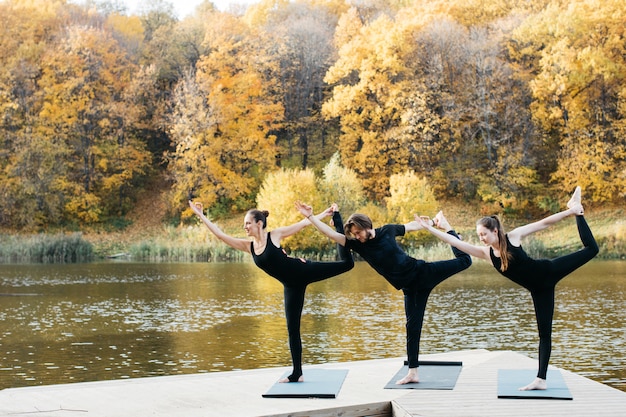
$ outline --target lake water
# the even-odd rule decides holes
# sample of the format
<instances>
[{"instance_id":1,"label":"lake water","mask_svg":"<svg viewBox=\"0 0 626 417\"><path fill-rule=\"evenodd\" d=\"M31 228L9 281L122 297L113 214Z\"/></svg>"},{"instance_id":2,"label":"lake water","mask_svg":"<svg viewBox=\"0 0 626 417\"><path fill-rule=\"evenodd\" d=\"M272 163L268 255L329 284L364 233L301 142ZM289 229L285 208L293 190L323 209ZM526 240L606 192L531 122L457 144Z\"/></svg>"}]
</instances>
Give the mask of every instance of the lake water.
<instances>
[{"instance_id":1,"label":"lake water","mask_svg":"<svg viewBox=\"0 0 626 417\"><path fill-rule=\"evenodd\" d=\"M161 264L106 262L74 265L0 265L0 388L262 368L290 365L283 308L282 286L250 263L217 263ZM405 356L405 325L402 293L392 288L365 263L359 263L349 273L309 286L302 323L304 365ZM432 292L427 310L420 353L424 354L473 349L510 350L536 358L537 332L530 296L526 291L503 278L482 261L476 261L470 269L445 281ZM626 392L626 261L593 261L558 283L551 363Z\"/></svg>"}]
</instances>

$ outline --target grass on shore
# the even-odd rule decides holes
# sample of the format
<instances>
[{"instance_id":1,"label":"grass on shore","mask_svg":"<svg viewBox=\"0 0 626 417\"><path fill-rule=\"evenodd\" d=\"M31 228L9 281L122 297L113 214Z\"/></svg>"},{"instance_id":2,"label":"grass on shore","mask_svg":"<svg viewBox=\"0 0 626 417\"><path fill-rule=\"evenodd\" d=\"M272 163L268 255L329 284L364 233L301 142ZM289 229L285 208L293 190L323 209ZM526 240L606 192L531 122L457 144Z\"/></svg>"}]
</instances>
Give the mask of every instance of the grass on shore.
<instances>
[{"instance_id":1,"label":"grass on shore","mask_svg":"<svg viewBox=\"0 0 626 417\"><path fill-rule=\"evenodd\" d=\"M144 261L240 261L248 258L243 254L232 249L217 239L201 224L175 227L158 224L149 225L136 223L128 230L118 234L101 235L99 240L87 235L94 245L94 252L101 257L111 253L122 252L128 253L132 259ZM623 209L587 209L586 218L600 247L599 259L626 259L626 221ZM532 257L554 257L580 248L580 241L574 219L570 218L563 221L546 230L533 235L524 242L524 247ZM451 203L445 205L447 218L464 239L472 243L479 244L475 230L475 222L481 215L477 210L466 204L457 204ZM427 244L406 249L415 258L433 260L446 259L450 257L450 248L433 237L427 237ZM243 213L216 222L227 234L245 238L242 228ZM504 216L504 224L507 231L529 222L529 220ZM323 260L335 259L334 248L327 252L319 252L314 255L307 254L308 259L312 257ZM133 230L142 232L140 236L136 235ZM325 238L320 233L320 240Z\"/></svg>"},{"instance_id":2,"label":"grass on shore","mask_svg":"<svg viewBox=\"0 0 626 417\"><path fill-rule=\"evenodd\" d=\"M120 256L142 262L183 262L240 261L248 259L246 255L229 247L217 239L200 223L187 226L166 226L154 213L159 211L151 210L149 215L136 216L129 227L121 231L107 231L99 230L68 234L0 235L0 263L25 263L82 262ZM587 210L586 217L600 247L599 259L626 259L626 221L623 208ZM580 248L580 242L574 220L566 219L546 230L535 234L524 241L524 247L531 256L551 258ZM467 242L479 244L475 231L475 222L481 215L465 204L447 204L446 217ZM426 244L407 248L407 252L418 259L437 260L450 258L450 250L448 246L422 231ZM228 234L245 238L242 228L242 214L217 221L218 225ZM333 249L325 251L309 252L304 257L325 260L334 259L335 253ZM504 225L507 230L528 222L528 219L510 218L504 216ZM294 252L295 257L304 255ZM320 233L320 240L324 239Z\"/></svg>"},{"instance_id":3,"label":"grass on shore","mask_svg":"<svg viewBox=\"0 0 626 417\"><path fill-rule=\"evenodd\" d=\"M0 263L73 263L86 262L92 260L94 256L93 245L84 239L80 233L72 233L70 234L43 234L22 236L20 235L0 235Z\"/></svg>"}]
</instances>

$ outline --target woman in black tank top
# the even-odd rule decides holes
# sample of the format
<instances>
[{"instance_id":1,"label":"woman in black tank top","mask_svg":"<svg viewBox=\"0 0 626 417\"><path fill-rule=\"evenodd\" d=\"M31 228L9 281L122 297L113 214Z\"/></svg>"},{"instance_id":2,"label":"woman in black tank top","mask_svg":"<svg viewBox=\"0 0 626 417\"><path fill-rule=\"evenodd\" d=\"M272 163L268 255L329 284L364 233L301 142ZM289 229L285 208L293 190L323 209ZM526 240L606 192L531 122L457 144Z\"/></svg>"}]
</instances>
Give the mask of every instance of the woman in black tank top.
<instances>
[{"instance_id":1,"label":"woman in black tank top","mask_svg":"<svg viewBox=\"0 0 626 417\"><path fill-rule=\"evenodd\" d=\"M567 204L568 209L550 216L539 221L519 227L506 234L497 216L484 217L477 222L477 231L480 241L486 246L477 246L450 238L422 222L425 227L433 234L448 243L472 255L489 261L499 273L525 288L531 293L538 327L539 337L538 371L536 379L519 390L545 390L547 386L546 378L551 349L551 340L554 306L555 286L563 278L589 261L598 254L599 248L583 216L584 210L581 204L581 190L578 186ZM542 230L571 215L575 215L579 235L584 248L573 253L552 259L534 259L528 256L521 245L521 238Z\"/></svg>"},{"instance_id":2,"label":"woman in black tank top","mask_svg":"<svg viewBox=\"0 0 626 417\"><path fill-rule=\"evenodd\" d=\"M244 216L244 231L253 240L236 238L226 234L207 218L203 213L202 206L190 201L189 205L194 212L214 235L225 243L234 248L251 254L256 265L268 274L282 283L284 287L284 301L289 343L293 366L293 373L279 382L303 382L302 361L302 345L300 332L301 316L303 308L306 288L308 284L326 279L346 272L353 268L354 262L349 250L338 246L339 262L314 262L299 258L289 257L281 247L280 243L283 239L296 233L311 223L309 218L294 224L274 229L271 233L266 231L268 211L251 210ZM342 219L335 204L316 216L317 220L332 215L334 224L337 230L342 230Z\"/></svg>"}]
</instances>

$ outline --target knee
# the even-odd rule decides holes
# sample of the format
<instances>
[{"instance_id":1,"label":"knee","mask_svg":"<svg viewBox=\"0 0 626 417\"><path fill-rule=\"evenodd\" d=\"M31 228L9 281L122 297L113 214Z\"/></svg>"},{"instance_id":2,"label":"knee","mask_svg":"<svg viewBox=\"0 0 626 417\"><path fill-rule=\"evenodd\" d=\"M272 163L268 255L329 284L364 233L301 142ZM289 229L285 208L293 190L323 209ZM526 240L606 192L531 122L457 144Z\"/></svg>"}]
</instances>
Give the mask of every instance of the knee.
<instances>
[{"instance_id":1,"label":"knee","mask_svg":"<svg viewBox=\"0 0 626 417\"><path fill-rule=\"evenodd\" d=\"M459 268L460 270L464 270L468 268L472 265L472 260L470 255L463 253L461 253L457 258L457 259L459 263Z\"/></svg>"},{"instance_id":2,"label":"knee","mask_svg":"<svg viewBox=\"0 0 626 417\"><path fill-rule=\"evenodd\" d=\"M299 336L300 332L300 322L299 320L295 320L291 321L292 320L287 320L287 329L289 337L294 336Z\"/></svg>"},{"instance_id":3,"label":"knee","mask_svg":"<svg viewBox=\"0 0 626 417\"><path fill-rule=\"evenodd\" d=\"M297 341L301 340L301 336L299 331L295 330L289 330L288 333L288 337L290 341Z\"/></svg>"},{"instance_id":4,"label":"knee","mask_svg":"<svg viewBox=\"0 0 626 417\"><path fill-rule=\"evenodd\" d=\"M541 341L551 342L552 329L545 329L543 330L539 330L539 337Z\"/></svg>"}]
</instances>

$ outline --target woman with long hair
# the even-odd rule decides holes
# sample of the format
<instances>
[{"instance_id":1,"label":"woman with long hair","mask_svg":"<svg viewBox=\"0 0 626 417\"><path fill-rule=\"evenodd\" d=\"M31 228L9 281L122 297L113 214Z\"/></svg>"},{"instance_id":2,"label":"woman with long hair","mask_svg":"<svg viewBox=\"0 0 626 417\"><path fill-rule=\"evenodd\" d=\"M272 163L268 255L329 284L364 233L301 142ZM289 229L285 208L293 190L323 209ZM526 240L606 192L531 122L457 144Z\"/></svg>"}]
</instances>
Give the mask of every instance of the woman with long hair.
<instances>
[{"instance_id":1,"label":"woman with long hair","mask_svg":"<svg viewBox=\"0 0 626 417\"><path fill-rule=\"evenodd\" d=\"M353 268L354 264L351 254L343 248L338 248L340 261L334 262L316 262L288 256L281 246L281 240L298 232L310 224L310 220L314 218L319 221L328 216L333 216L333 222L338 229L342 226L342 220L335 204L316 216L312 215L295 224L274 229L270 233L266 229L269 212L256 209L249 210L245 215L243 228L249 239L236 238L225 233L204 215L201 205L190 201L189 205L193 211L216 237L233 248L251 254L255 264L269 275L275 278L283 284L284 290L284 303L289 343L293 367L293 373L279 382L300 382L304 381L302 369L302 344L300 332L301 316L304 304L305 291L309 284L327 279L346 272Z\"/></svg>"},{"instance_id":2,"label":"woman with long hair","mask_svg":"<svg viewBox=\"0 0 626 417\"><path fill-rule=\"evenodd\" d=\"M474 256L488 261L499 273L528 290L533 300L539 335L538 370L536 379L519 390L545 390L547 386L546 378L552 343L551 339L554 308L555 287L560 280L589 261L598 254L599 248L584 218L584 211L581 201L581 190L578 186L567 204L567 209L538 221L514 229L506 234L498 216L481 217L476 226L477 234L484 246L478 246L451 238L432 227L429 222L416 215L415 218L431 233L447 243ZM522 247L521 242L524 237L545 229L571 215L576 216L576 223L583 248L570 254L551 259L534 259L528 256Z\"/></svg>"}]
</instances>

